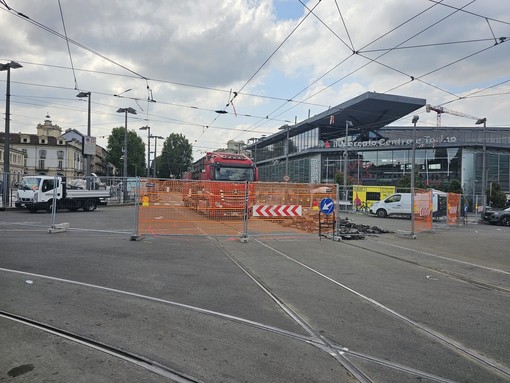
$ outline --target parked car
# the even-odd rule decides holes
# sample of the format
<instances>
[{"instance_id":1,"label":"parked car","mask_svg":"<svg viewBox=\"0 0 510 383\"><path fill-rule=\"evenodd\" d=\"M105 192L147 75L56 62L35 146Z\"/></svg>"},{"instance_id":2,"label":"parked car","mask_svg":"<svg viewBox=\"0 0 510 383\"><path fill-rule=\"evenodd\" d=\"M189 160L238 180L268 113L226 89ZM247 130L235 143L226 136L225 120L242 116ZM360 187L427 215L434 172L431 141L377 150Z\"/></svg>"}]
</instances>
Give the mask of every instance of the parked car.
<instances>
[{"instance_id":1,"label":"parked car","mask_svg":"<svg viewBox=\"0 0 510 383\"><path fill-rule=\"evenodd\" d=\"M487 218L487 213L485 218L490 224L496 224L506 226L510 226L510 207L507 208L501 211L492 211L490 215Z\"/></svg>"},{"instance_id":2,"label":"parked car","mask_svg":"<svg viewBox=\"0 0 510 383\"><path fill-rule=\"evenodd\" d=\"M500 210L495 210L490 207L486 209L482 217L482 220L488 223L493 214L497 211L499 211Z\"/></svg>"}]
</instances>

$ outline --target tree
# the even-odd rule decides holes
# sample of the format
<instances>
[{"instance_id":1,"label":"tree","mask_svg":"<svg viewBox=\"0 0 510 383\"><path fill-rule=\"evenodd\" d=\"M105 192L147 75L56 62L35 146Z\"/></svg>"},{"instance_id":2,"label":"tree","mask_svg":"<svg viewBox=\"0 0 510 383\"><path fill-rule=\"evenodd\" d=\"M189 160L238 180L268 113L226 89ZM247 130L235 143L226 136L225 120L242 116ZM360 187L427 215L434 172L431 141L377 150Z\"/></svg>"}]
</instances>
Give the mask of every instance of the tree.
<instances>
[{"instance_id":1,"label":"tree","mask_svg":"<svg viewBox=\"0 0 510 383\"><path fill-rule=\"evenodd\" d=\"M506 205L507 197L506 199L506 194L502 191L500 186L499 183L495 182L491 182L491 186L489 189L488 197L490 205L497 208L504 208Z\"/></svg>"},{"instance_id":2,"label":"tree","mask_svg":"<svg viewBox=\"0 0 510 383\"><path fill-rule=\"evenodd\" d=\"M186 138L182 134L172 133L168 137L164 142L161 155L156 159L157 163L157 176L164 178L181 178L183 173L184 173L192 162L192 146Z\"/></svg>"},{"instance_id":3,"label":"tree","mask_svg":"<svg viewBox=\"0 0 510 383\"><path fill-rule=\"evenodd\" d=\"M337 172L335 175L335 183L341 185L343 185L344 179L344 173L342 172ZM350 176L348 176L347 179L347 185L353 185L355 184L355 180L354 177Z\"/></svg>"},{"instance_id":4,"label":"tree","mask_svg":"<svg viewBox=\"0 0 510 383\"><path fill-rule=\"evenodd\" d=\"M410 189L411 187L411 176L410 174L406 174L405 176L398 178L397 182L397 186L400 188L406 188ZM421 178L420 177L418 172L416 172L415 175L415 188L419 189L423 189L425 187Z\"/></svg>"},{"instance_id":5,"label":"tree","mask_svg":"<svg viewBox=\"0 0 510 383\"><path fill-rule=\"evenodd\" d=\"M449 192L454 193L463 194L463 189L459 180L453 179L448 186L448 187L446 191Z\"/></svg>"},{"instance_id":6,"label":"tree","mask_svg":"<svg viewBox=\"0 0 510 383\"><path fill-rule=\"evenodd\" d=\"M127 177L140 175L146 167L145 154L145 146L142 140L135 131L128 131L128 141L127 145L128 149L128 166ZM125 138L125 127L117 127L112 129L112 133L108 138L107 154L106 161L111 163L117 168L117 174L121 174L124 165L123 154L124 156L123 150Z\"/></svg>"}]
</instances>

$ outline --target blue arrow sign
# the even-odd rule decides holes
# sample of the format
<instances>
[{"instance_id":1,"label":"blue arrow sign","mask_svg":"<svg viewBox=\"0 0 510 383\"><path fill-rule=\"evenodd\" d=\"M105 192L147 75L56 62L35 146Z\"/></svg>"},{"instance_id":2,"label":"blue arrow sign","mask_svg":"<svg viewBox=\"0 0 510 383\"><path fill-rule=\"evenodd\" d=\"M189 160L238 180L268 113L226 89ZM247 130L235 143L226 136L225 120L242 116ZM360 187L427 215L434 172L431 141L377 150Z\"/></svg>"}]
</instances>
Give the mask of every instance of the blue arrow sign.
<instances>
[{"instance_id":1,"label":"blue arrow sign","mask_svg":"<svg viewBox=\"0 0 510 383\"><path fill-rule=\"evenodd\" d=\"M334 210L334 201L330 198L323 198L320 203L320 211L325 214L327 215L331 214Z\"/></svg>"}]
</instances>

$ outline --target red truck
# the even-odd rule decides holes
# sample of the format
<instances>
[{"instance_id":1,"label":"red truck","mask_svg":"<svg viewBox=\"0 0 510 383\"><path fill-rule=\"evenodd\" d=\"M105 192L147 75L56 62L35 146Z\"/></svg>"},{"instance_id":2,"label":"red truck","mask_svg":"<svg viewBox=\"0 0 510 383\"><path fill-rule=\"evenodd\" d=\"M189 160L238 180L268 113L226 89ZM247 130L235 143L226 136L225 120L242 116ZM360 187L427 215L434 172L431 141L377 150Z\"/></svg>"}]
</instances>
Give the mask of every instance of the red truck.
<instances>
[{"instance_id":1,"label":"red truck","mask_svg":"<svg viewBox=\"0 0 510 383\"><path fill-rule=\"evenodd\" d=\"M223 152L210 152L197 161L193 163L186 177L191 182L184 188L183 203L210 217L217 217L232 216L243 217L245 213L245 200L248 195L248 206L253 205L254 193L254 181L258 180L258 171L253 161L247 155Z\"/></svg>"}]
</instances>

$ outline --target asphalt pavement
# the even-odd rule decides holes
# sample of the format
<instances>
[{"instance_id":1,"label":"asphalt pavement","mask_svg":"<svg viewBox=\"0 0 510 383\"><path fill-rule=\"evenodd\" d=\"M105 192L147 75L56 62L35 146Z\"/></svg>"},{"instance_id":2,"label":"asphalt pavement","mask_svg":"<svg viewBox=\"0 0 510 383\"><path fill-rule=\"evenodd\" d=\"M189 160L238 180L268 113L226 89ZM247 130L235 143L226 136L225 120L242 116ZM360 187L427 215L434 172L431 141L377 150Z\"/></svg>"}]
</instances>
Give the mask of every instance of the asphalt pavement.
<instances>
[{"instance_id":1,"label":"asphalt pavement","mask_svg":"<svg viewBox=\"0 0 510 383\"><path fill-rule=\"evenodd\" d=\"M473 223L419 234L415 240L389 234L339 242L308 235L290 235L249 237L246 243L235 237L183 236L147 236L134 241L132 207L101 208L94 212L63 213L56 221L69 223L67 230L51 234L47 231L54 223L50 214L0 210L0 345L0 381L10 382L418 382L510 382L510 259L509 240L510 228Z\"/></svg>"}]
</instances>

